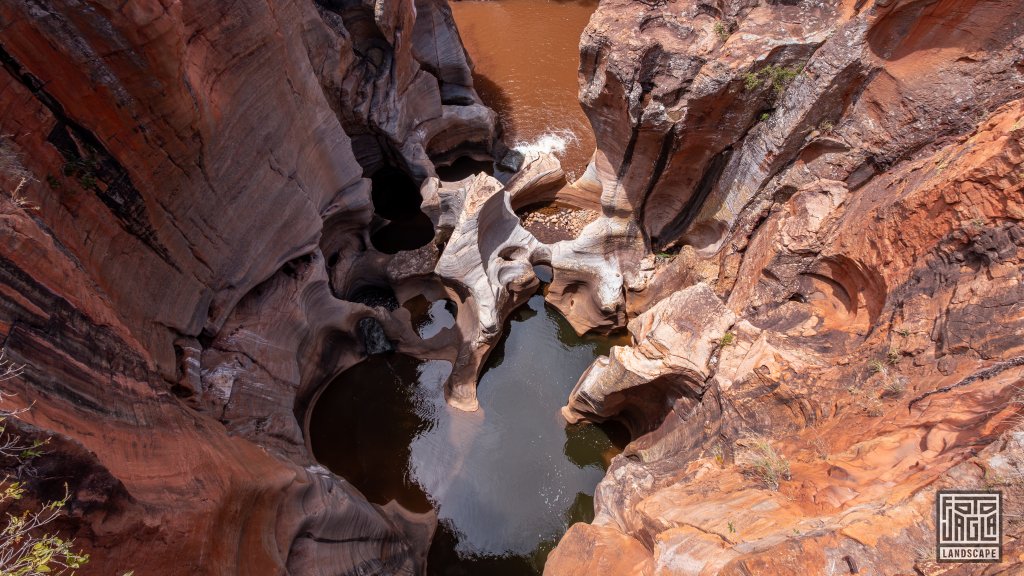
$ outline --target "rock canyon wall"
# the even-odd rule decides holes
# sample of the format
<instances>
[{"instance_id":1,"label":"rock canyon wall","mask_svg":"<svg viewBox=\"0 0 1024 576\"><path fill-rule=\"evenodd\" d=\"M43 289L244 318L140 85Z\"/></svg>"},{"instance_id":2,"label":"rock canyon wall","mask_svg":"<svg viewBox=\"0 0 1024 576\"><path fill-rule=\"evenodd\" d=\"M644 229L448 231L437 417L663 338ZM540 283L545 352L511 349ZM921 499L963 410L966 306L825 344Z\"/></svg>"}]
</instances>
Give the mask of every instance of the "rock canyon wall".
<instances>
[{"instance_id":1,"label":"rock canyon wall","mask_svg":"<svg viewBox=\"0 0 1024 576\"><path fill-rule=\"evenodd\" d=\"M373 275L359 271L384 258L370 246L369 231L385 222L375 211L367 176L387 166L421 180L458 155L488 156L495 137L495 118L473 91L469 65L445 1L135 1L131 2L32 0L0 5L0 132L3 136L0 332L8 358L27 366L22 378L5 383L13 404L33 406L22 418L65 447L46 459L50 478L65 478L71 494L67 532L93 556L88 573L107 574L134 568L141 574L258 574L419 573L423 566L433 521L370 504L346 482L314 463L300 429L311 395L329 378L365 355L356 325L380 311L346 299Z\"/></svg>"},{"instance_id":2,"label":"rock canyon wall","mask_svg":"<svg viewBox=\"0 0 1024 576\"><path fill-rule=\"evenodd\" d=\"M597 489L595 522L573 526L549 559L546 574L933 573L933 494L938 487L996 487L1024 493L1019 389L1024 368L1024 227L1024 3L1019 0L602 1L581 41L580 99L595 131L598 146L585 176L566 188L556 158L534 155L505 184L484 174L444 183L436 169L463 157L487 159L500 152L495 116L474 92L470 65L444 0L107 1L31 0L0 5L0 187L0 332L6 353L27 370L10 384L12 406L31 406L22 424L56 439L45 478L67 479L72 498L65 529L93 554L90 574L146 566L145 574L421 574L435 519L375 504L312 459L304 432L306 414L323 384L379 347L452 363L446 396L459 409L476 409L476 382L510 312L538 289L537 264L554 269L546 297L580 333L628 328L632 345L615 347L586 370L561 412L568 421L622 420L634 438ZM367 290L392 291L398 304L420 294L456 304L455 325L420 340L402 307L374 305ZM588 212L571 234L542 243L517 216L529 203L551 198ZM385 250L382 234L411 231L416 217L429 228L424 242ZM1005 558L1021 560L1019 520L1009 520ZM1009 518L1022 500L1006 497Z\"/></svg>"},{"instance_id":3,"label":"rock canyon wall","mask_svg":"<svg viewBox=\"0 0 1024 576\"><path fill-rule=\"evenodd\" d=\"M582 233L614 247L624 282L616 298L553 299L580 329L628 325L634 344L614 348L582 377L563 411L569 421L621 419L635 437L596 490L596 521L573 526L548 561L545 574L877 574L998 573L1004 566L962 565L950 572L934 563L934 496L938 488L1002 488L1007 505L1005 562L1021 563L1019 508L1024 494L1020 416L1024 315L1021 292L1024 227L1024 35L1020 1L648 2L603 1L581 41L581 100L597 132L597 150L587 176L576 185L601 196L602 217Z\"/></svg>"}]
</instances>

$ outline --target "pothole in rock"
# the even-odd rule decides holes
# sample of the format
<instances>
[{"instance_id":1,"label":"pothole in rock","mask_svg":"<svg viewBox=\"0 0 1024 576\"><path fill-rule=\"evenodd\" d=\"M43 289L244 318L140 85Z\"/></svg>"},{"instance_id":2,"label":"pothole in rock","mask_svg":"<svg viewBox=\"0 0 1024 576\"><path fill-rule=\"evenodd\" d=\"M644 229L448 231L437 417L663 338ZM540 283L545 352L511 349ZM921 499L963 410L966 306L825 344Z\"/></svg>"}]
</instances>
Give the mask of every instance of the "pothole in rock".
<instances>
[{"instance_id":1,"label":"pothole in rock","mask_svg":"<svg viewBox=\"0 0 1024 576\"><path fill-rule=\"evenodd\" d=\"M346 298L349 301L363 304L367 306L384 308L389 311L393 311L397 309L399 304L396 296L393 290L387 287L383 287L371 285L365 285L353 291L351 295Z\"/></svg>"},{"instance_id":2,"label":"pothole in rock","mask_svg":"<svg viewBox=\"0 0 1024 576\"><path fill-rule=\"evenodd\" d=\"M541 283L546 285L553 280L553 268L547 264L537 264L533 266L534 274Z\"/></svg>"},{"instance_id":3,"label":"pothole in rock","mask_svg":"<svg viewBox=\"0 0 1024 576\"><path fill-rule=\"evenodd\" d=\"M388 338L381 324L374 318L368 318L359 319L357 327L367 355L374 355L394 351L394 346ZM394 292L389 288L368 285L359 288L349 297L350 301L360 303L372 307L393 311L398 308L398 301Z\"/></svg>"},{"instance_id":4,"label":"pothole in rock","mask_svg":"<svg viewBox=\"0 0 1024 576\"><path fill-rule=\"evenodd\" d=\"M548 553L572 523L593 519L593 492L612 458L628 440L621 426L566 425L558 412L581 375L595 358L620 341L603 337L578 337L566 321L537 294L511 315L502 340L489 358L478 388L481 410L471 413L454 410L444 401L443 388L452 366L446 361L420 360L392 352L373 356L341 374L325 388L312 409L308 433L313 452L321 463L350 481L372 501L381 505L393 500L412 511L437 510L439 525L428 560L428 574L540 574ZM422 301L413 305L426 308L430 322L420 328L425 335L448 321L440 311L445 301Z\"/></svg>"},{"instance_id":5,"label":"pothole in rock","mask_svg":"<svg viewBox=\"0 0 1024 576\"><path fill-rule=\"evenodd\" d=\"M388 221L374 230L371 236L371 242L377 250L386 254L394 254L400 251L415 250L431 242L434 236L434 229L429 217L419 208L422 201L418 185L404 172L392 166L384 166L371 175L372 188L371 192L375 215Z\"/></svg>"},{"instance_id":6,"label":"pothole in rock","mask_svg":"<svg viewBox=\"0 0 1024 576\"><path fill-rule=\"evenodd\" d=\"M549 244L556 242L577 238L585 226L597 219L599 215L595 210L581 209L559 204L552 204L547 206L526 210L520 217L523 226L540 241Z\"/></svg>"}]
</instances>

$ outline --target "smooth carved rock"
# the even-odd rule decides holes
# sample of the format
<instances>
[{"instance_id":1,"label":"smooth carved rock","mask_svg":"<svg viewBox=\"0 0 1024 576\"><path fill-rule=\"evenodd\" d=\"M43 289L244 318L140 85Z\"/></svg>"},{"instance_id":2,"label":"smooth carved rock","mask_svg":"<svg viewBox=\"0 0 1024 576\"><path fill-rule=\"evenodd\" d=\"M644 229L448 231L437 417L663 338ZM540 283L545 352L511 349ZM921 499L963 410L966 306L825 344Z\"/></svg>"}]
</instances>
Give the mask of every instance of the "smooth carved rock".
<instances>
[{"instance_id":1,"label":"smooth carved rock","mask_svg":"<svg viewBox=\"0 0 1024 576\"><path fill-rule=\"evenodd\" d=\"M628 218L602 216L586 226L577 238L553 244L551 263L555 273L547 294L547 300L563 314L579 335L592 330L608 331L626 322L626 292L630 284L635 281L639 262L645 255L643 239L634 223Z\"/></svg>"},{"instance_id":2,"label":"smooth carved rock","mask_svg":"<svg viewBox=\"0 0 1024 576\"><path fill-rule=\"evenodd\" d=\"M444 210L438 219L442 227L453 221L451 235L434 271L449 289L453 298L460 302L457 323L462 336L462 343L446 388L449 404L464 410L477 410L476 383L484 361L500 337L504 321L514 308L524 302L538 287L539 283L533 271L533 264L550 261L550 249L538 241L523 228L511 207L508 193L499 181L484 174L462 181L459 188L439 191L439 202Z\"/></svg>"},{"instance_id":3,"label":"smooth carved rock","mask_svg":"<svg viewBox=\"0 0 1024 576\"><path fill-rule=\"evenodd\" d=\"M644 546L638 541L615 530L581 523L576 523L564 535L558 548L549 556L545 566L545 574L564 574L574 576L586 576L598 574L615 574L645 576L654 576L654 565Z\"/></svg>"},{"instance_id":4,"label":"smooth carved rock","mask_svg":"<svg viewBox=\"0 0 1024 576\"><path fill-rule=\"evenodd\" d=\"M799 68L829 35L837 15L834 7L778 4L750 8L739 2L725 2L717 13L696 2L677 3L672 11L643 4L621 0L596 11L581 40L581 102L595 130L597 149L587 179L600 182L604 212L634 217L643 229L655 250L663 249L693 224L693 215L702 208L707 191L737 145L764 109L771 107L775 89L768 80L745 89L745 73ZM715 28L731 26L736 21L738 28L726 39Z\"/></svg>"},{"instance_id":5,"label":"smooth carved rock","mask_svg":"<svg viewBox=\"0 0 1024 576\"><path fill-rule=\"evenodd\" d=\"M706 284L697 284L673 294L630 322L629 328L636 345L612 347L609 356L599 358L587 369L572 392L562 414L571 423L583 420L599 421L618 416L629 425L636 436L654 427L664 415L657 406L666 404L664 399L686 395L699 398L703 393L711 370L709 362L736 317Z\"/></svg>"},{"instance_id":6,"label":"smooth carved rock","mask_svg":"<svg viewBox=\"0 0 1024 576\"><path fill-rule=\"evenodd\" d=\"M497 123L472 90L471 72L445 1L394 0L367 4L287 0L223 2L212 0L108 2L46 0L0 4L0 131L4 155L20 164L19 171L0 170L0 189L21 189L29 205L0 200L0 291L6 304L0 312L0 335L10 356L33 367L23 381L4 383L35 404L28 418L52 434L79 444L113 481L72 491L76 515L66 526L93 558L88 567L98 573L122 573L142 558L151 574L422 572L434 520L370 504L347 482L314 465L302 434L305 411L320 385L364 356L357 322L372 317L396 343L414 347L414 333L389 313L338 299L365 280L411 282L434 267L412 259L395 262L366 250L373 207L364 173L391 162L422 178L433 173L432 155L489 153ZM119 481L130 498L109 494L107 508L89 503Z\"/></svg>"},{"instance_id":7,"label":"smooth carved rock","mask_svg":"<svg viewBox=\"0 0 1024 576\"><path fill-rule=\"evenodd\" d=\"M317 2L317 12L329 33L320 35L310 50L315 51L313 61L321 65L316 72L328 98L354 143L353 148L362 167L370 172L397 160L414 176L421 178L434 175L434 161L450 161L452 154L489 155L494 142L497 120L495 113L482 105L472 86L471 70L448 7L444 0L393 0L366 4L356 3Z\"/></svg>"},{"instance_id":8,"label":"smooth carved rock","mask_svg":"<svg viewBox=\"0 0 1024 576\"><path fill-rule=\"evenodd\" d=\"M525 155L520 167L506 185L510 198L511 206L515 211L530 205L545 203L555 200L556 194L566 183L565 174L557 157L551 153Z\"/></svg>"}]
</instances>

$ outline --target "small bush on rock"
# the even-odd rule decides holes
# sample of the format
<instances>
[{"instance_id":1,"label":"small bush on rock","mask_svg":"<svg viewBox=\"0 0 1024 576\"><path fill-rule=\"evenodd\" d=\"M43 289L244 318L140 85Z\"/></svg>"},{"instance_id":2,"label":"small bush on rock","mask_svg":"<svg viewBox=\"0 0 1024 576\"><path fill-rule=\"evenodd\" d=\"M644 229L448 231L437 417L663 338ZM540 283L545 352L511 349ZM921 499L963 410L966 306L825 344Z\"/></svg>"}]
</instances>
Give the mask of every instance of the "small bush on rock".
<instances>
[{"instance_id":1,"label":"small bush on rock","mask_svg":"<svg viewBox=\"0 0 1024 576\"><path fill-rule=\"evenodd\" d=\"M764 487L777 492L782 480L791 480L790 464L787 459L775 450L768 439L761 437L753 437L745 440L745 444L749 452L745 472L759 481Z\"/></svg>"},{"instance_id":2,"label":"small bush on rock","mask_svg":"<svg viewBox=\"0 0 1024 576\"><path fill-rule=\"evenodd\" d=\"M70 497L65 484L65 495L61 499L28 506L16 513L11 509L28 494L24 482L14 481L6 475L0 482L0 507L8 513L6 523L0 523L0 576L53 576L73 573L88 562L89 556L76 550L73 540L63 538L52 532L47 532L45 528L61 516ZM10 425L10 419L25 411L0 410L0 458L22 466L32 459L43 455L42 448L48 441L23 439ZM0 383L21 375L25 367L8 359L4 351L0 351ZM0 393L0 400L6 394Z\"/></svg>"}]
</instances>

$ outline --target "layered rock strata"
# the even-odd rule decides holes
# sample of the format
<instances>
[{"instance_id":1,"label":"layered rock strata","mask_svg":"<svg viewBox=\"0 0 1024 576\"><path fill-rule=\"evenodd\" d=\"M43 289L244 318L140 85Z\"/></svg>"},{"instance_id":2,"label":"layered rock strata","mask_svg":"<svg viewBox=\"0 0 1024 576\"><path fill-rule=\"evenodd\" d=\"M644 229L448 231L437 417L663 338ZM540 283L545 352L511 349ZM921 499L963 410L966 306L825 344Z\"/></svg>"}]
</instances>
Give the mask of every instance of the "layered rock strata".
<instances>
[{"instance_id":1,"label":"layered rock strata","mask_svg":"<svg viewBox=\"0 0 1024 576\"><path fill-rule=\"evenodd\" d=\"M90 573L117 573L133 568L149 574L255 574L420 573L434 521L368 503L351 485L314 463L301 431L306 409L321 384L366 355L357 324L372 317L402 340L415 336L382 310L347 300L361 285L387 278L388 257L373 250L367 233L374 211L367 175L392 166L421 181L458 155L487 156L495 138L495 118L473 91L470 69L445 2L401 0L372 3L295 0L138 2L35 0L0 5L0 132L3 136L0 211L0 334L7 357L28 366L22 378L4 383L13 404L33 406L24 418L69 447L97 474L71 476L69 534L92 555Z\"/></svg>"},{"instance_id":2,"label":"layered rock strata","mask_svg":"<svg viewBox=\"0 0 1024 576\"><path fill-rule=\"evenodd\" d=\"M402 352L453 362L449 401L473 410L476 380L510 310L537 289L536 264L555 270L546 295L580 333L628 327L634 343L596 361L562 410L570 421L624 419L635 437L596 491L596 521L572 527L549 561L546 572L651 574L931 572L932 497L936 488L990 486L1020 492L1019 389L1022 378L1024 74L1021 1L632 2L604 1L583 38L580 95L599 141L592 165L571 189L553 158L535 157L505 186L484 175L453 183L437 180L435 166L492 152L496 122L472 89L471 72L444 1L124 2L37 0L0 6L0 183L6 193L0 201L0 329L6 353L29 369L10 385L31 421L61 446L54 473L75 466L69 529L93 555L92 570L108 574L141 557L153 573L421 573L434 521L367 502L352 486L314 463L303 438L304 419L322 384L367 355L361 324ZM368 176L396 170L414 183L435 234L424 246L390 255L374 249L369 234L391 223L379 213L404 190L371 190ZM544 244L524 229L513 210L551 199L600 214L568 238ZM371 304L367 289L390 289L400 304L419 294L457 304L456 325L425 341L413 333L405 309ZM1020 560L1019 524L1009 523L1006 558Z\"/></svg>"},{"instance_id":3,"label":"layered rock strata","mask_svg":"<svg viewBox=\"0 0 1024 576\"><path fill-rule=\"evenodd\" d=\"M941 573L934 561L934 496L940 488L1000 488L1014 510L1022 503L1019 388L1024 380L1021 300L1024 217L1024 70L1021 2L710 2L645 3L603 2L582 40L581 98L597 133L598 151L581 187L600 190L604 217L632 225L646 255L627 252L620 301L635 342L594 363L562 410L570 420L621 418L638 432L597 489L595 523L574 525L550 557L545 574L580 574L609 569L633 574ZM619 323L617 311L562 307L579 328ZM1020 563L1020 524L1005 523L1006 562ZM963 566L958 573L989 573L984 566ZM667 375L686 386L653 386ZM712 296L708 304L693 304L694 291Z\"/></svg>"}]
</instances>

